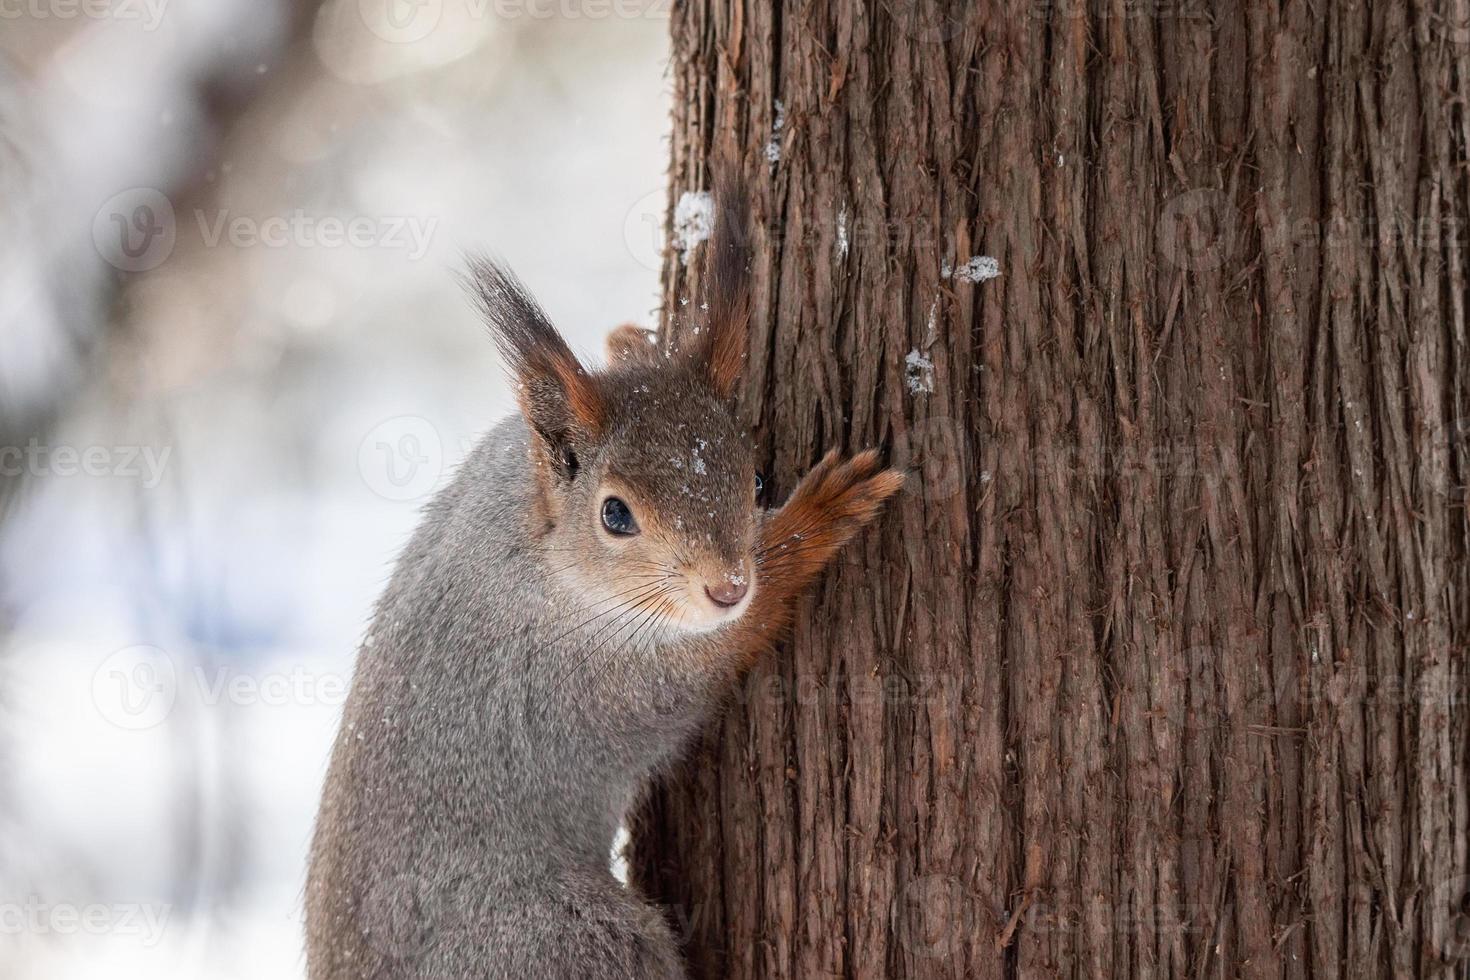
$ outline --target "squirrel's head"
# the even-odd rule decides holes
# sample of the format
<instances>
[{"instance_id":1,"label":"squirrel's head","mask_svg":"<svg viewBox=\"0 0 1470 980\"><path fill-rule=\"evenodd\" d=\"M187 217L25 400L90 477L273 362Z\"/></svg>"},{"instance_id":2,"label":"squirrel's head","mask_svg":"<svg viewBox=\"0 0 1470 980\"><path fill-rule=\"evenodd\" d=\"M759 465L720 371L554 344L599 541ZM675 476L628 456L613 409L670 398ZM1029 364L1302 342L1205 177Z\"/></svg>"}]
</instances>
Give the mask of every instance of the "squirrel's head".
<instances>
[{"instance_id":1,"label":"squirrel's head","mask_svg":"<svg viewBox=\"0 0 1470 980\"><path fill-rule=\"evenodd\" d=\"M721 192L719 226L708 248L700 315L683 325L680 335L663 349L637 328L622 327L609 338L609 365L596 373L582 366L533 298L507 270L486 261L474 262L472 284L516 383L521 410L530 429L530 457L536 480L533 520L551 569L602 613L641 617L644 623L695 631L716 628L741 616L757 587L754 554L758 486L753 439L737 415L735 398L745 363L750 304L739 218L744 215L739 193Z\"/></svg>"}]
</instances>

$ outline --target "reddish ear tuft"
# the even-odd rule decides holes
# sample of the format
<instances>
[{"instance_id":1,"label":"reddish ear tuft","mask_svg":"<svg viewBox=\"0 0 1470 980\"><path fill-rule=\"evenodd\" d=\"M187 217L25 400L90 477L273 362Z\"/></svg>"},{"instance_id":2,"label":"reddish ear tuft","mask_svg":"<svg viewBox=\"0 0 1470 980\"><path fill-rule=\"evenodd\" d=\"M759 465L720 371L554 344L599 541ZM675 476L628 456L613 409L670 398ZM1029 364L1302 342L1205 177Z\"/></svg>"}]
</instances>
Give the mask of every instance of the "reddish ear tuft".
<instances>
[{"instance_id":1,"label":"reddish ear tuft","mask_svg":"<svg viewBox=\"0 0 1470 980\"><path fill-rule=\"evenodd\" d=\"M561 386L567 407L573 420L577 426L590 433L601 433L607 418L607 407L600 390L593 379L567 349L565 358L555 357L551 367Z\"/></svg>"},{"instance_id":2,"label":"reddish ear tuft","mask_svg":"<svg viewBox=\"0 0 1470 980\"><path fill-rule=\"evenodd\" d=\"M723 180L717 183L714 193L715 225L706 253L704 268L704 304L708 312L703 329L690 349L690 354L700 363L707 378L717 392L728 397L734 393L744 373L752 304L748 266L751 250L749 236L749 202L743 186L734 180Z\"/></svg>"},{"instance_id":3,"label":"reddish ear tuft","mask_svg":"<svg viewBox=\"0 0 1470 980\"><path fill-rule=\"evenodd\" d=\"M470 261L469 285L490 327L498 348L519 383L519 401L528 421L542 437L554 441L566 438L573 428L591 434L600 433L607 419L607 407L596 381L584 369L533 297L508 269L482 257Z\"/></svg>"}]
</instances>

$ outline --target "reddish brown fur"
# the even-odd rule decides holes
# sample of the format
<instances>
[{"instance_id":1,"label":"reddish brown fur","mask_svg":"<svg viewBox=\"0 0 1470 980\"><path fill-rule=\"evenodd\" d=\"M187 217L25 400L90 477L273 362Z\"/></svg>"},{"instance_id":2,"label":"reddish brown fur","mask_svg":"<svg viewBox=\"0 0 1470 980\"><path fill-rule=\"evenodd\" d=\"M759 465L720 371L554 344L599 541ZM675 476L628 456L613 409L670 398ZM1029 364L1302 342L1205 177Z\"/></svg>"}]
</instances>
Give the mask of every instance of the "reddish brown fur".
<instances>
[{"instance_id":1,"label":"reddish brown fur","mask_svg":"<svg viewBox=\"0 0 1470 980\"><path fill-rule=\"evenodd\" d=\"M606 342L607 358L611 366L634 363L654 364L660 356L653 335L650 331L629 322L616 328L608 335Z\"/></svg>"},{"instance_id":2,"label":"reddish brown fur","mask_svg":"<svg viewBox=\"0 0 1470 980\"><path fill-rule=\"evenodd\" d=\"M701 331L687 347L691 358L700 365L711 387L723 398L734 394L743 374L747 351L751 306L747 264L750 251L749 232L747 225L748 203L742 188L724 181L715 187L716 223L712 238L707 247L703 272L705 304L708 313Z\"/></svg>"},{"instance_id":3,"label":"reddish brown fur","mask_svg":"<svg viewBox=\"0 0 1470 980\"><path fill-rule=\"evenodd\" d=\"M589 433L596 434L601 432L607 418L607 407L595 382L569 352L566 357L556 359L552 366L556 376L566 394L566 403L576 423Z\"/></svg>"},{"instance_id":4,"label":"reddish brown fur","mask_svg":"<svg viewBox=\"0 0 1470 980\"><path fill-rule=\"evenodd\" d=\"M583 439L594 439L604 430L608 417L607 405L595 379L582 368L572 353L563 347L535 351L522 361L518 373L518 399L523 415L539 430L531 458L539 490L535 505L537 524L544 529L561 518L559 497L554 491L556 476L554 471L560 446L549 442L543 437L549 415L561 435L576 433ZM564 406L568 418L558 418L555 412L548 412L547 405Z\"/></svg>"},{"instance_id":5,"label":"reddish brown fur","mask_svg":"<svg viewBox=\"0 0 1470 980\"><path fill-rule=\"evenodd\" d=\"M760 529L756 550L757 590L750 609L734 627L739 631L736 642L743 655L740 666L745 667L779 639L791 620L798 597L817 577L836 553L876 516L883 503L903 486L904 475L894 470L881 470L877 451L869 449L843 462L837 449L830 451L805 477L785 504L767 517Z\"/></svg>"},{"instance_id":6,"label":"reddish brown fur","mask_svg":"<svg viewBox=\"0 0 1470 980\"><path fill-rule=\"evenodd\" d=\"M746 341L749 317L748 309L722 311L719 319L712 319L709 325L709 339L704 354L707 377L712 388L723 396L731 396L742 377L746 355Z\"/></svg>"}]
</instances>

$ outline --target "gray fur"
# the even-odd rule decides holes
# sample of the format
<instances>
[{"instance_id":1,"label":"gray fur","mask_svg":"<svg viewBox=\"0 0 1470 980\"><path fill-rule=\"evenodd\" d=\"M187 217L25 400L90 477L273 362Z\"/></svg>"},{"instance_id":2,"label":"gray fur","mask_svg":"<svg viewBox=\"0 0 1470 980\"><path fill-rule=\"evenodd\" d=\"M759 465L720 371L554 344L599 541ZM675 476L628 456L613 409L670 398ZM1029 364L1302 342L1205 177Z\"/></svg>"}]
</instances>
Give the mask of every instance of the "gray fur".
<instances>
[{"instance_id":1,"label":"gray fur","mask_svg":"<svg viewBox=\"0 0 1470 980\"><path fill-rule=\"evenodd\" d=\"M676 943L660 912L620 885L608 871L612 838L626 807L650 773L676 756L719 698L733 667L718 630L691 634L642 611L618 610L616 596L638 572L596 535L599 484L613 476L658 505L645 519L680 529L679 556L695 564L739 561L751 548L755 518L752 447L729 406L707 390L694 370L672 363L629 366L597 378L613 409L600 435L575 437L579 468L575 478L555 477L556 521L545 527L533 468L545 448L519 415L504 421L478 446L428 512L398 565L363 647L333 755L314 841L307 894L308 961L310 978L671 978L683 976ZM565 578L572 564L586 587Z\"/></svg>"}]
</instances>

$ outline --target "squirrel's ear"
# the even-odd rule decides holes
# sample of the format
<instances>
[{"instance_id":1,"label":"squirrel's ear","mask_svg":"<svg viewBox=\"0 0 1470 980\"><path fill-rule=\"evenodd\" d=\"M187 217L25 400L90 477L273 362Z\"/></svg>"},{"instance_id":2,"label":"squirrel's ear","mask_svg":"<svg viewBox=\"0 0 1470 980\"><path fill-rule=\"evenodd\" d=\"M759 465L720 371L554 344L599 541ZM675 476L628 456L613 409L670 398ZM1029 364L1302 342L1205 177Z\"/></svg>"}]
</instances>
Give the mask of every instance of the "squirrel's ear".
<instances>
[{"instance_id":1,"label":"squirrel's ear","mask_svg":"<svg viewBox=\"0 0 1470 980\"><path fill-rule=\"evenodd\" d=\"M734 393L744 372L751 312L750 278L748 268L750 251L748 198L743 185L733 180L720 180L713 193L715 225L704 260L704 303L707 313L702 330L691 338L686 338L686 348L717 392L728 397Z\"/></svg>"},{"instance_id":2,"label":"squirrel's ear","mask_svg":"<svg viewBox=\"0 0 1470 980\"><path fill-rule=\"evenodd\" d=\"M606 339L607 358L610 364L657 364L661 359L654 335L651 331L630 323L615 328Z\"/></svg>"},{"instance_id":3,"label":"squirrel's ear","mask_svg":"<svg viewBox=\"0 0 1470 980\"><path fill-rule=\"evenodd\" d=\"M509 270L485 258L471 258L468 285L492 331L496 344L518 383L518 399L527 422L547 446L557 467L575 469L575 463L567 463L570 442L578 435L596 437L606 421L606 404L594 379L584 369L534 298Z\"/></svg>"}]
</instances>

